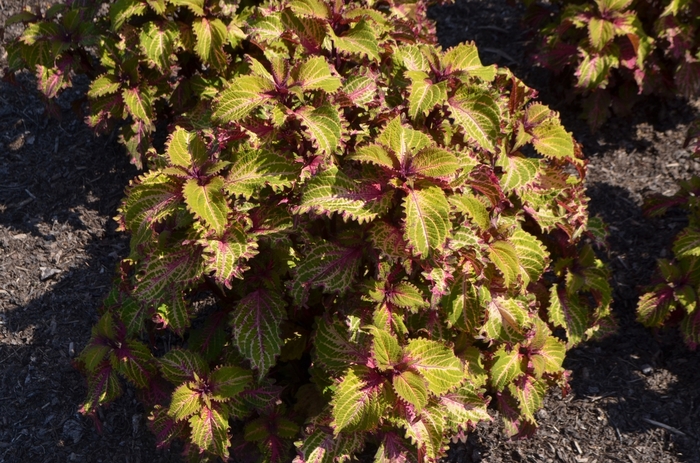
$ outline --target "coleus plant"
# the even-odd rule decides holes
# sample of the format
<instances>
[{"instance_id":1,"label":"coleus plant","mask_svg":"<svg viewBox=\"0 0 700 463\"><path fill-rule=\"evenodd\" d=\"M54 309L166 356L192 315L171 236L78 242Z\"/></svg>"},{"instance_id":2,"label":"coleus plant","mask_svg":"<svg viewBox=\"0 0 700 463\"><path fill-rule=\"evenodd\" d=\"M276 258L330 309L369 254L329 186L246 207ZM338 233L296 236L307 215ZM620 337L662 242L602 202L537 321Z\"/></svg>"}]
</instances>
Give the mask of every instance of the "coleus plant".
<instances>
[{"instance_id":1,"label":"coleus plant","mask_svg":"<svg viewBox=\"0 0 700 463\"><path fill-rule=\"evenodd\" d=\"M637 319L647 327L659 328L665 325L679 325L683 338L690 349L695 350L700 342L700 319L698 307L698 290L700 286L700 203L697 198L700 193L700 178L695 176L689 180L681 182L679 191L672 197L657 196L648 200L646 206L646 213L653 217L661 216L672 207L681 207L688 212L689 224L676 237L672 247L673 259L659 259L657 273L651 285L639 300L637 310Z\"/></svg>"},{"instance_id":2,"label":"coleus plant","mask_svg":"<svg viewBox=\"0 0 700 463\"><path fill-rule=\"evenodd\" d=\"M678 94L687 97L695 96L700 88L700 4L691 0L670 0L660 1L638 0L587 0L583 1L559 0L546 5L532 0L525 0L528 10L528 25L542 38L535 60L557 73L569 74L573 79L572 85L583 98L583 115L593 129L600 127L609 117L612 109L617 115L627 114L638 99L638 95L653 93L664 96Z\"/></svg>"},{"instance_id":3,"label":"coleus plant","mask_svg":"<svg viewBox=\"0 0 700 463\"><path fill-rule=\"evenodd\" d=\"M243 461L332 462L371 450L376 461L436 461L444 452L447 441L489 418L488 405L498 407L510 435L529 435L536 427L535 415L549 387L567 385L562 362L567 348L611 330L609 273L592 251L603 235L600 222L588 219L583 182L587 171L579 149L554 112L534 101L536 94L507 70L482 65L473 43L440 50L419 3L303 0L274 1L245 11L198 9L202 1L170 0L159 17L160 3L131 1L144 8L121 23L111 49L135 54L136 68L157 72L158 62L167 64L162 85L187 85L186 100L158 98L169 112L167 141L160 148L143 138L148 170L130 184L117 221L131 236L130 255L122 261L91 338L78 360L88 379L88 395L82 411L89 414L121 394L123 379L138 389L151 414L149 423L161 446L182 438L190 460L232 456ZM188 46L184 32L224 11L235 19L238 50L209 62ZM128 42L146 30L166 26L167 14L182 20L180 38L151 57ZM124 95L141 96L141 87L108 86L102 75L92 81L91 97L112 95L127 107L102 118L137 120ZM197 62L181 81L183 56ZM111 5L110 18L123 16L124 1ZM137 98L155 114L154 98Z\"/></svg>"}]
</instances>

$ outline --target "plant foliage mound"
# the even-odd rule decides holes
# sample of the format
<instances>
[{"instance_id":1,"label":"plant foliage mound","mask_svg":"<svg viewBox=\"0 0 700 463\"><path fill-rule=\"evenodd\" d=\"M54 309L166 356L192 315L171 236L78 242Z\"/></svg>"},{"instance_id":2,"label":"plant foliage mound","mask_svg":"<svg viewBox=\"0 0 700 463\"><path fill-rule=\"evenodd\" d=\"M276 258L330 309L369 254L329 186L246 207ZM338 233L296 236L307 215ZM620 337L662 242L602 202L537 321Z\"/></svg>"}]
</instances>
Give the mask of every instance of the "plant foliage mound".
<instances>
[{"instance_id":1,"label":"plant foliage mound","mask_svg":"<svg viewBox=\"0 0 700 463\"><path fill-rule=\"evenodd\" d=\"M376 462L437 461L451 436L462 434L488 416L489 403L500 409L509 435L528 435L536 426L535 415L548 388L567 385L562 363L567 348L612 329L608 272L592 251L603 235L601 224L588 220L583 183L586 170L578 147L555 113L532 99L537 95L506 70L482 65L473 43L440 50L421 3L304 0L276 1L253 7L193 0L117 0L107 12L75 2L42 17L22 17L31 24L13 48L14 65L35 68L48 97L69 83L71 71L91 75L89 123L99 128L120 122L124 144L148 169L129 186L117 220L131 236L130 254L118 268L116 281L79 362L89 381L85 414L117 398L126 382L138 389L151 414L150 426L162 446L181 438L192 461L231 455L242 461L333 462L370 450ZM167 134L165 144L153 142L156 127Z\"/></svg>"},{"instance_id":2,"label":"plant foliage mound","mask_svg":"<svg viewBox=\"0 0 700 463\"><path fill-rule=\"evenodd\" d=\"M574 78L573 86L583 97L583 114L593 129L600 127L611 114L611 108L616 115L628 114L640 94L680 95L687 97L697 96L700 89L700 2L689 0L557 0L546 4L533 0L523 0L528 7L529 25L542 37L536 61L555 72L567 74Z\"/></svg>"}]
</instances>

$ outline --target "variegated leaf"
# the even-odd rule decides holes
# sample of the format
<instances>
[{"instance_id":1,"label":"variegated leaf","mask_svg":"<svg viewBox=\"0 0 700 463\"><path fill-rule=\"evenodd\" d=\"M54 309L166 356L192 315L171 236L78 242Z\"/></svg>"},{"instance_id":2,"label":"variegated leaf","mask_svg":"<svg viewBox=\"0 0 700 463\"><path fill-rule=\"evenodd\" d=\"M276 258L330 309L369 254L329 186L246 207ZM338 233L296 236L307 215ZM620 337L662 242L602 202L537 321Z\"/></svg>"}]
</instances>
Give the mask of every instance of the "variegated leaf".
<instances>
[{"instance_id":1,"label":"variegated leaf","mask_svg":"<svg viewBox=\"0 0 700 463\"><path fill-rule=\"evenodd\" d=\"M338 111L332 105L326 104L317 108L307 107L300 108L295 114L299 117L306 129L306 133L309 137L319 149L321 151L327 154L335 152L339 147L339 143L341 135L341 122Z\"/></svg>"},{"instance_id":2,"label":"variegated leaf","mask_svg":"<svg viewBox=\"0 0 700 463\"><path fill-rule=\"evenodd\" d=\"M139 36L141 47L148 60L156 66L159 70L164 71L169 68L171 60L170 57L173 52L175 42L178 38L179 32L177 25L173 22L166 22L159 24L150 22L143 26Z\"/></svg>"},{"instance_id":3,"label":"variegated leaf","mask_svg":"<svg viewBox=\"0 0 700 463\"><path fill-rule=\"evenodd\" d=\"M233 328L233 340L240 351L250 362L252 367L258 369L259 377L264 377L268 371L276 362L276 358L280 353L283 343L279 324L286 318L286 304L279 294L263 289L259 289L247 295L239 302L231 318L231 324Z\"/></svg>"},{"instance_id":4,"label":"variegated leaf","mask_svg":"<svg viewBox=\"0 0 700 463\"><path fill-rule=\"evenodd\" d=\"M403 205L405 214L404 231L405 240L413 247L415 255L427 256L431 251L442 247L450 231L449 212L449 205L442 189L436 186L428 186L424 188L409 190L404 198Z\"/></svg>"},{"instance_id":5,"label":"variegated leaf","mask_svg":"<svg viewBox=\"0 0 700 463\"><path fill-rule=\"evenodd\" d=\"M222 177L217 176L211 179L207 184L201 185L197 179L188 179L184 185L183 190L184 200L188 208L194 215L205 223L210 228L215 231L218 238L223 235L228 222L228 216L231 210L223 193L224 181Z\"/></svg>"},{"instance_id":6,"label":"variegated leaf","mask_svg":"<svg viewBox=\"0 0 700 463\"><path fill-rule=\"evenodd\" d=\"M294 165L281 156L266 150L243 150L235 153L225 182L224 189L228 194L248 199L266 185L271 186L273 190L278 191L286 187L291 186L299 174L300 168Z\"/></svg>"},{"instance_id":7,"label":"variegated leaf","mask_svg":"<svg viewBox=\"0 0 700 463\"><path fill-rule=\"evenodd\" d=\"M330 425L334 427L334 432L336 436L342 431L368 431L377 427L383 414L389 403L381 398L383 385L370 385L362 377L368 373L368 368L363 366L354 366L349 368L335 389L331 403L333 421Z\"/></svg>"},{"instance_id":8,"label":"variegated leaf","mask_svg":"<svg viewBox=\"0 0 700 463\"><path fill-rule=\"evenodd\" d=\"M266 93L274 90L274 84L268 80L260 77L252 76L239 76L232 81L228 89L224 91L214 105L213 117L222 122L232 122L242 120L254 109L271 97Z\"/></svg>"},{"instance_id":9,"label":"variegated leaf","mask_svg":"<svg viewBox=\"0 0 700 463\"><path fill-rule=\"evenodd\" d=\"M321 56L312 57L301 64L293 74L295 84L299 85L304 91L322 90L328 93L333 93L340 88L342 83L339 77L335 76L331 73L331 69L325 58Z\"/></svg>"},{"instance_id":10,"label":"variegated leaf","mask_svg":"<svg viewBox=\"0 0 700 463\"><path fill-rule=\"evenodd\" d=\"M478 77L488 82L492 81L496 75L496 69L494 65L487 66L483 66L479 57L476 45L472 42L467 42L458 45L447 50L443 57L443 64L449 71L465 71L471 76Z\"/></svg>"},{"instance_id":11,"label":"variegated leaf","mask_svg":"<svg viewBox=\"0 0 700 463\"><path fill-rule=\"evenodd\" d=\"M422 339L414 339L409 342L404 351L408 364L426 379L428 388L432 393L438 396L460 385L465 378L461 361L456 357L451 348L437 341Z\"/></svg>"},{"instance_id":12,"label":"variegated leaf","mask_svg":"<svg viewBox=\"0 0 700 463\"><path fill-rule=\"evenodd\" d=\"M494 98L488 93L460 87L453 97L449 99L449 107L453 118L464 130L466 135L475 141L482 149L492 152L500 129L500 110Z\"/></svg>"},{"instance_id":13,"label":"variegated leaf","mask_svg":"<svg viewBox=\"0 0 700 463\"><path fill-rule=\"evenodd\" d=\"M494 362L491 368L490 375L490 383L499 391L501 391L516 378L523 373L522 359L517 348L508 351L505 346L501 346L493 355Z\"/></svg>"},{"instance_id":14,"label":"variegated leaf","mask_svg":"<svg viewBox=\"0 0 700 463\"><path fill-rule=\"evenodd\" d=\"M204 407L196 414L189 418L189 422L191 430L191 441L200 449L205 450L226 460L229 454L228 448L230 445L230 440L228 436L228 410L223 406L214 408Z\"/></svg>"}]
</instances>

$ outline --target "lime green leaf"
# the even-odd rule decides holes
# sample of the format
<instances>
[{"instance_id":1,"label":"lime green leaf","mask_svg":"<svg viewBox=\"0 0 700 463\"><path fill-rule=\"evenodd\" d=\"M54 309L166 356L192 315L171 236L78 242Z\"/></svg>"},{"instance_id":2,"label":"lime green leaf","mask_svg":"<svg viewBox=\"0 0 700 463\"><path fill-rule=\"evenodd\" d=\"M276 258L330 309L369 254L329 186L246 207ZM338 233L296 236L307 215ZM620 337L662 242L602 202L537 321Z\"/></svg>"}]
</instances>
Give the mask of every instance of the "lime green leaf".
<instances>
[{"instance_id":1,"label":"lime green leaf","mask_svg":"<svg viewBox=\"0 0 700 463\"><path fill-rule=\"evenodd\" d=\"M360 432L343 432L336 435L326 431L325 428L316 429L312 434L304 439L299 448L299 452L304 463L332 463L351 460L354 454L364 448L365 442L364 433Z\"/></svg>"},{"instance_id":2,"label":"lime green leaf","mask_svg":"<svg viewBox=\"0 0 700 463\"><path fill-rule=\"evenodd\" d=\"M150 124L153 117L152 99L149 90L145 88L127 88L122 90L122 97L130 114L137 120Z\"/></svg>"},{"instance_id":3,"label":"lime green leaf","mask_svg":"<svg viewBox=\"0 0 700 463\"><path fill-rule=\"evenodd\" d=\"M137 283L134 291L134 295L140 303L150 303L154 305L160 304L164 300L171 302L173 288L183 288L188 287L201 277L202 270L201 259L201 251L198 247L190 246L181 246L176 249L172 249L162 255L154 253L141 263L141 270L137 275Z\"/></svg>"},{"instance_id":4,"label":"lime green leaf","mask_svg":"<svg viewBox=\"0 0 700 463\"><path fill-rule=\"evenodd\" d=\"M521 357L517 348L507 351L505 346L501 346L493 355L494 362L491 371L490 383L499 391L502 391L505 387L517 377L523 373Z\"/></svg>"},{"instance_id":5,"label":"lime green leaf","mask_svg":"<svg viewBox=\"0 0 700 463\"><path fill-rule=\"evenodd\" d=\"M406 435L419 449L423 449L421 453L427 457L428 461L436 461L444 454L445 440L445 423L444 412L437 406L429 405L424 409L417 420L405 423Z\"/></svg>"},{"instance_id":6,"label":"lime green leaf","mask_svg":"<svg viewBox=\"0 0 700 463\"><path fill-rule=\"evenodd\" d=\"M486 337L492 340L507 342L515 342L522 341L525 336L525 332L531 325L530 319L527 309L521 301L509 298L497 297L488 304L487 315L487 320L483 327Z\"/></svg>"},{"instance_id":7,"label":"lime green leaf","mask_svg":"<svg viewBox=\"0 0 700 463\"><path fill-rule=\"evenodd\" d=\"M601 51L615 36L615 26L611 21L593 16L590 19L588 23L588 36L591 46L597 51Z\"/></svg>"},{"instance_id":8,"label":"lime green leaf","mask_svg":"<svg viewBox=\"0 0 700 463\"><path fill-rule=\"evenodd\" d=\"M323 287L326 294L338 293L343 294L352 284L356 276L362 255L362 248L347 248L328 243L324 243L314 247L310 253L295 270L296 274L291 286L291 293L296 304L305 304L309 291L315 287Z\"/></svg>"},{"instance_id":9,"label":"lime green leaf","mask_svg":"<svg viewBox=\"0 0 700 463\"><path fill-rule=\"evenodd\" d=\"M371 430L377 427L384 410L388 404L386 401L380 400L379 396L384 385L370 386L361 378L369 370L363 366L354 366L349 368L336 388L331 402L334 432L336 436L343 430Z\"/></svg>"},{"instance_id":10,"label":"lime green leaf","mask_svg":"<svg viewBox=\"0 0 700 463\"><path fill-rule=\"evenodd\" d=\"M253 380L252 375L250 371L236 366L230 366L226 365L213 370L209 378L209 383L211 390L211 396L213 400L220 401L225 401L237 396L251 384Z\"/></svg>"},{"instance_id":11,"label":"lime green leaf","mask_svg":"<svg viewBox=\"0 0 700 463\"><path fill-rule=\"evenodd\" d=\"M189 10L197 16L204 16L204 0L168 0L171 5L180 6L188 8Z\"/></svg>"},{"instance_id":12,"label":"lime green leaf","mask_svg":"<svg viewBox=\"0 0 700 463\"><path fill-rule=\"evenodd\" d=\"M326 104L317 108L307 107L300 108L296 113L306 128L305 132L320 150L327 154L331 154L337 150L341 135L341 122L338 110L329 104Z\"/></svg>"},{"instance_id":13,"label":"lime green leaf","mask_svg":"<svg viewBox=\"0 0 700 463\"><path fill-rule=\"evenodd\" d=\"M376 33L366 20L362 19L341 36L337 36L329 25L328 32L332 37L334 45L338 51L369 58L371 61L379 61L379 49L376 37Z\"/></svg>"},{"instance_id":14,"label":"lime green leaf","mask_svg":"<svg viewBox=\"0 0 700 463\"><path fill-rule=\"evenodd\" d=\"M530 356L530 361L532 362L534 371L538 378L541 378L544 373L555 373L561 371L566 351L566 346L561 342L550 335L546 338L545 343Z\"/></svg>"},{"instance_id":15,"label":"lime green leaf","mask_svg":"<svg viewBox=\"0 0 700 463\"><path fill-rule=\"evenodd\" d=\"M116 93L120 87L119 79L115 75L109 74L105 74L95 79L91 84L87 95L91 98L95 98Z\"/></svg>"},{"instance_id":16,"label":"lime green leaf","mask_svg":"<svg viewBox=\"0 0 700 463\"><path fill-rule=\"evenodd\" d=\"M375 247L388 256L395 257L411 257L407 250L408 246L406 241L404 240L402 231L398 228L383 221L375 221L370 229L370 237Z\"/></svg>"},{"instance_id":17,"label":"lime green leaf","mask_svg":"<svg viewBox=\"0 0 700 463\"><path fill-rule=\"evenodd\" d=\"M566 131L557 118L552 117L545 122L535 127L532 131L533 138L532 142L537 152L547 157L554 158L569 158L574 159L574 147L572 135Z\"/></svg>"},{"instance_id":18,"label":"lime green leaf","mask_svg":"<svg viewBox=\"0 0 700 463\"><path fill-rule=\"evenodd\" d=\"M403 205L405 214L404 237L413 248L415 254L426 256L434 249L441 247L444 243L450 230L449 213L449 205L442 189L436 186L429 186L425 188L409 190L405 196Z\"/></svg>"},{"instance_id":19,"label":"lime green leaf","mask_svg":"<svg viewBox=\"0 0 700 463\"><path fill-rule=\"evenodd\" d=\"M509 390L517 399L522 417L531 422L536 422L535 414L541 407L545 396L548 389L547 384L541 381L528 377L528 380L520 382L517 386L513 384L509 385Z\"/></svg>"},{"instance_id":20,"label":"lime green leaf","mask_svg":"<svg viewBox=\"0 0 700 463\"><path fill-rule=\"evenodd\" d=\"M205 407L200 410L198 414L193 415L189 420L191 431L191 441L201 449L205 450L221 457L226 460L229 454L228 449L230 442L228 435L228 412L224 406L219 410Z\"/></svg>"},{"instance_id":21,"label":"lime green leaf","mask_svg":"<svg viewBox=\"0 0 700 463\"><path fill-rule=\"evenodd\" d=\"M500 180L500 184L504 192L508 192L519 189L526 186L535 179L540 167L540 161L537 159L532 159L519 156L501 156L498 161L503 168L504 172Z\"/></svg>"},{"instance_id":22,"label":"lime green leaf","mask_svg":"<svg viewBox=\"0 0 700 463\"><path fill-rule=\"evenodd\" d=\"M168 298L165 302L158 306L157 311L165 326L171 329L177 334L181 336L184 334L185 329L190 326L190 320L191 316L188 304L184 299L181 294L175 293Z\"/></svg>"},{"instance_id":23,"label":"lime green leaf","mask_svg":"<svg viewBox=\"0 0 700 463\"><path fill-rule=\"evenodd\" d=\"M197 390L192 388L191 382L178 386L173 393L168 414L177 421L179 421L187 418L198 412L202 408L201 393Z\"/></svg>"},{"instance_id":24,"label":"lime green leaf","mask_svg":"<svg viewBox=\"0 0 700 463\"><path fill-rule=\"evenodd\" d=\"M477 197L470 193L466 193L459 195L453 195L449 197L449 201L458 211L467 215L471 220L475 224L482 230L487 230L490 226L490 216L486 207Z\"/></svg>"},{"instance_id":25,"label":"lime green leaf","mask_svg":"<svg viewBox=\"0 0 700 463\"><path fill-rule=\"evenodd\" d=\"M487 66L483 66L480 60L477 47L473 42L460 44L447 50L443 57L443 65L450 71L465 71L471 76L478 77L488 82L492 81L496 75L496 69L494 65Z\"/></svg>"},{"instance_id":26,"label":"lime green leaf","mask_svg":"<svg viewBox=\"0 0 700 463\"><path fill-rule=\"evenodd\" d=\"M239 76L232 81L228 89L225 90L214 106L213 117L222 122L231 122L238 121L244 118L254 109L271 97L265 93L274 90L274 84L268 80L260 77L252 76Z\"/></svg>"},{"instance_id":27,"label":"lime green leaf","mask_svg":"<svg viewBox=\"0 0 700 463\"><path fill-rule=\"evenodd\" d=\"M441 306L447 313L447 317L450 327L455 327L469 334L476 334L478 329L483 323L483 315L482 300L478 292L472 283L465 277L460 275L455 280L451 287L450 293L444 297Z\"/></svg>"},{"instance_id":28,"label":"lime green leaf","mask_svg":"<svg viewBox=\"0 0 700 463\"><path fill-rule=\"evenodd\" d=\"M323 2L319 0L294 0L290 3L290 7L293 12L299 15L303 15L326 19L329 17L329 13L328 6Z\"/></svg>"},{"instance_id":29,"label":"lime green leaf","mask_svg":"<svg viewBox=\"0 0 700 463\"><path fill-rule=\"evenodd\" d=\"M505 285L510 286L517 281L518 274L520 276L520 264L516 248L507 241L498 240L489 244L489 255L490 259L501 272L503 276Z\"/></svg>"},{"instance_id":30,"label":"lime green leaf","mask_svg":"<svg viewBox=\"0 0 700 463\"><path fill-rule=\"evenodd\" d=\"M384 371L390 369L400 361L401 351L398 341L393 335L384 329L370 326L370 330L373 337L372 350L372 354L379 370Z\"/></svg>"},{"instance_id":31,"label":"lime green leaf","mask_svg":"<svg viewBox=\"0 0 700 463\"><path fill-rule=\"evenodd\" d=\"M197 241L204 246L204 253L210 258L207 262L207 268L214 272L215 279L230 288L232 278L243 278L243 272L248 269L244 262L257 254L257 242L245 232L240 224L234 222L228 224L224 235L218 239L204 239Z\"/></svg>"},{"instance_id":32,"label":"lime green leaf","mask_svg":"<svg viewBox=\"0 0 700 463\"><path fill-rule=\"evenodd\" d=\"M508 240L514 247L519 260L520 274L523 279L523 285L526 286L531 282L537 282L542 274L549 260L549 255L543 244L534 236L523 230L519 227Z\"/></svg>"},{"instance_id":33,"label":"lime green leaf","mask_svg":"<svg viewBox=\"0 0 700 463\"><path fill-rule=\"evenodd\" d=\"M161 24L157 24L153 22L149 22L142 28L139 36L141 48L146 56L159 70L164 71L170 67L171 60L170 57L173 52L175 42L179 34L179 30L177 26L174 22L165 22Z\"/></svg>"},{"instance_id":34,"label":"lime green leaf","mask_svg":"<svg viewBox=\"0 0 700 463\"><path fill-rule=\"evenodd\" d=\"M396 117L389 122L378 138L379 143L391 149L402 165L406 157L433 143L431 139L425 134L402 124L400 118Z\"/></svg>"},{"instance_id":35,"label":"lime green leaf","mask_svg":"<svg viewBox=\"0 0 700 463\"><path fill-rule=\"evenodd\" d=\"M419 115L425 115L437 105L442 105L447 99L446 81L435 84L430 80L426 74L424 78L420 79L413 79L409 89L409 109L408 116L415 120Z\"/></svg>"},{"instance_id":36,"label":"lime green leaf","mask_svg":"<svg viewBox=\"0 0 700 463\"><path fill-rule=\"evenodd\" d=\"M205 377L209 370L206 362L196 353L186 350L176 348L171 350L158 359L159 367L165 379L176 385L181 384L186 381L191 381L198 377Z\"/></svg>"},{"instance_id":37,"label":"lime green leaf","mask_svg":"<svg viewBox=\"0 0 700 463\"><path fill-rule=\"evenodd\" d=\"M264 377L272 366L276 363L276 357L280 354L283 342L280 327L281 322L286 319L286 304L279 294L263 289L259 289L245 296L238 304L232 315L231 322L233 329L233 340L240 351L250 362L252 367L258 369L259 377Z\"/></svg>"},{"instance_id":38,"label":"lime green leaf","mask_svg":"<svg viewBox=\"0 0 700 463\"><path fill-rule=\"evenodd\" d=\"M688 227L678 234L673 245L673 252L677 258L692 257L696 257L700 256L700 230Z\"/></svg>"},{"instance_id":39,"label":"lime green leaf","mask_svg":"<svg viewBox=\"0 0 700 463\"><path fill-rule=\"evenodd\" d=\"M332 215L332 213L339 213L345 220L349 218L360 223L371 221L387 210L390 205L393 191L385 192L381 190L381 186L369 184L362 184L351 179L341 171L334 167L315 176L306 184L297 213L306 213L312 210L318 214Z\"/></svg>"},{"instance_id":40,"label":"lime green leaf","mask_svg":"<svg viewBox=\"0 0 700 463\"><path fill-rule=\"evenodd\" d=\"M636 308L638 321L647 327L654 327L661 326L675 308L675 304L670 292L660 295L654 292L649 292L642 295L639 300Z\"/></svg>"},{"instance_id":41,"label":"lime green leaf","mask_svg":"<svg viewBox=\"0 0 700 463\"><path fill-rule=\"evenodd\" d=\"M143 15L147 7L144 2L137 0L118 0L110 7L110 16L112 31L116 32L121 28L123 24L133 16L138 16Z\"/></svg>"},{"instance_id":42,"label":"lime green leaf","mask_svg":"<svg viewBox=\"0 0 700 463\"><path fill-rule=\"evenodd\" d=\"M405 370L392 377L392 384L395 392L400 398L414 407L416 413L420 413L428 402L428 392L425 379L417 373L409 370Z\"/></svg>"},{"instance_id":43,"label":"lime green leaf","mask_svg":"<svg viewBox=\"0 0 700 463\"><path fill-rule=\"evenodd\" d=\"M551 321L555 326L563 327L566 331L569 346L577 344L584 338L584 334L588 325L588 321L589 317L586 305L580 301L577 297L569 295L562 289L554 285L550 291L550 303L548 309L548 314Z\"/></svg>"},{"instance_id":44,"label":"lime green leaf","mask_svg":"<svg viewBox=\"0 0 700 463\"><path fill-rule=\"evenodd\" d=\"M315 334L313 342L316 358L326 369L336 372L345 370L351 364L359 362L361 358L360 351L360 347L356 345L349 340L349 328L343 322L336 320L331 321L326 319L322 319L318 321L318 327Z\"/></svg>"},{"instance_id":45,"label":"lime green leaf","mask_svg":"<svg viewBox=\"0 0 700 463\"><path fill-rule=\"evenodd\" d=\"M311 54L318 54L326 36L326 27L327 21L313 17L297 16L287 8L281 15L282 24L286 30L291 30L297 35L302 46Z\"/></svg>"},{"instance_id":46,"label":"lime green leaf","mask_svg":"<svg viewBox=\"0 0 700 463\"><path fill-rule=\"evenodd\" d=\"M396 306L411 309L414 313L418 309L429 305L425 300L422 292L417 287L410 283L406 282L399 282L386 291L385 297L388 302Z\"/></svg>"},{"instance_id":47,"label":"lime green leaf","mask_svg":"<svg viewBox=\"0 0 700 463\"><path fill-rule=\"evenodd\" d=\"M166 152L169 158L171 164L189 169L192 167L201 165L208 160L207 148L204 142L199 135L193 132L189 132L181 127L177 127L170 137L166 147Z\"/></svg>"},{"instance_id":48,"label":"lime green leaf","mask_svg":"<svg viewBox=\"0 0 700 463\"><path fill-rule=\"evenodd\" d=\"M382 146L375 144L360 147L355 152L346 157L345 159L371 163L391 169L396 169L399 167L396 158L389 154Z\"/></svg>"},{"instance_id":49,"label":"lime green leaf","mask_svg":"<svg viewBox=\"0 0 700 463\"><path fill-rule=\"evenodd\" d=\"M266 185L270 185L275 191L291 186L299 174L300 168L294 165L281 156L269 151L262 150L243 150L235 153L226 179L224 188L227 193L234 196L241 196L247 200Z\"/></svg>"},{"instance_id":50,"label":"lime green leaf","mask_svg":"<svg viewBox=\"0 0 700 463\"><path fill-rule=\"evenodd\" d=\"M416 174L427 177L440 178L446 178L452 175L460 168L460 164L458 158L451 152L445 149L434 147L428 147L421 150L412 158L409 173Z\"/></svg>"},{"instance_id":51,"label":"lime green leaf","mask_svg":"<svg viewBox=\"0 0 700 463\"><path fill-rule=\"evenodd\" d=\"M377 87L376 82L372 78L365 76L354 76L347 78L340 91L336 101L342 106L345 107L357 106L364 107L369 103L373 101L377 93Z\"/></svg>"},{"instance_id":52,"label":"lime green leaf","mask_svg":"<svg viewBox=\"0 0 700 463\"><path fill-rule=\"evenodd\" d=\"M300 85L302 89L306 91L317 90L322 90L329 93L334 93L340 87L342 83L339 77L332 75L330 67L325 58L321 56L315 56L303 62L293 74L295 84Z\"/></svg>"},{"instance_id":53,"label":"lime green leaf","mask_svg":"<svg viewBox=\"0 0 700 463\"><path fill-rule=\"evenodd\" d=\"M451 348L437 341L422 339L412 339L405 348L404 352L410 366L421 374L427 381L428 388L433 394L440 395L460 385L465 378L461 361L456 357Z\"/></svg>"},{"instance_id":54,"label":"lime green leaf","mask_svg":"<svg viewBox=\"0 0 700 463\"><path fill-rule=\"evenodd\" d=\"M473 139L484 150L492 152L500 129L500 110L494 98L488 93L469 89L461 86L453 97L449 99L450 112L455 120L464 130L467 136Z\"/></svg>"},{"instance_id":55,"label":"lime green leaf","mask_svg":"<svg viewBox=\"0 0 700 463\"><path fill-rule=\"evenodd\" d=\"M490 421L491 418L487 410L489 400L482 397L474 391L473 387L468 382L454 391L448 393L441 396L439 400L441 407L445 412L445 416L448 426L453 429L460 428L464 428L467 423L474 425L482 421Z\"/></svg>"},{"instance_id":56,"label":"lime green leaf","mask_svg":"<svg viewBox=\"0 0 700 463\"><path fill-rule=\"evenodd\" d=\"M395 433L390 431L383 433L383 440L374 457L373 463L419 463L417 449L407 439L403 438Z\"/></svg>"},{"instance_id":57,"label":"lime green leaf","mask_svg":"<svg viewBox=\"0 0 700 463\"><path fill-rule=\"evenodd\" d=\"M198 56L206 63L219 70L225 69L228 63L228 56L222 48L228 39L228 31L226 26L219 18L211 19L203 17L195 20L192 24L193 30L196 37L196 41L194 49Z\"/></svg>"},{"instance_id":58,"label":"lime green leaf","mask_svg":"<svg viewBox=\"0 0 700 463\"><path fill-rule=\"evenodd\" d=\"M217 236L222 236L227 225L230 209L222 190L224 186L224 180L220 177L214 177L210 182L205 185L200 185L197 179L189 179L185 184L183 190L184 199L190 211L192 212L209 227L217 233Z\"/></svg>"}]
</instances>

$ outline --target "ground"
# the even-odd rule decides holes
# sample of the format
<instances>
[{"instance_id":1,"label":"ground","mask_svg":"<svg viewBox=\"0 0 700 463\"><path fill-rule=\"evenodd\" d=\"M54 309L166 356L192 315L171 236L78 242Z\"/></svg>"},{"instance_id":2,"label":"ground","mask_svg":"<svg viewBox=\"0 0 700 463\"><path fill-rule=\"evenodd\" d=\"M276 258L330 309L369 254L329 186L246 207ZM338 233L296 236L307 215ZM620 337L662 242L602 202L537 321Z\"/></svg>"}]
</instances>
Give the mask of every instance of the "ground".
<instances>
[{"instance_id":1,"label":"ground","mask_svg":"<svg viewBox=\"0 0 700 463\"><path fill-rule=\"evenodd\" d=\"M611 230L610 249L605 258L612 270L615 293L614 311L620 325L618 333L602 341L586 344L569 352L565 365L571 372L571 393L552 392L538 416L541 428L533 439L506 441L496 412L492 423L483 423L465 441L453 445L446 461L458 463L541 462L585 463L700 462L700 356L684 347L675 331L653 332L634 322L634 309L642 287L649 282L657 258L668 256L673 237L687 222L678 210L661 219L647 219L641 211L643 199L654 193L673 194L677 181L700 173L700 165L682 145L687 125L699 112L694 102L644 99L629 118L612 120L596 133L590 133L558 80L528 62L528 37L522 33L520 10L507 6L505 1L458 0L455 5L433 8L429 14L437 20L440 42L445 48L465 40L475 40L484 62L509 67L529 85L540 90L542 100L561 113L566 126L582 144L589 159L588 190L591 214L603 217ZM176 450L156 450L142 409L130 391L101 414L102 430L77 412L85 394L85 381L71 364L89 338L97 309L109 286L114 266L128 249L127 237L115 230L114 216L128 181L137 174L114 137L95 138L69 106L85 89L79 87L62 95L63 119L47 119L31 78L21 78L19 87L0 83L0 463L33 462L81 462L160 463L181 461ZM0 0L0 23L21 5L19 1Z\"/></svg>"}]
</instances>

